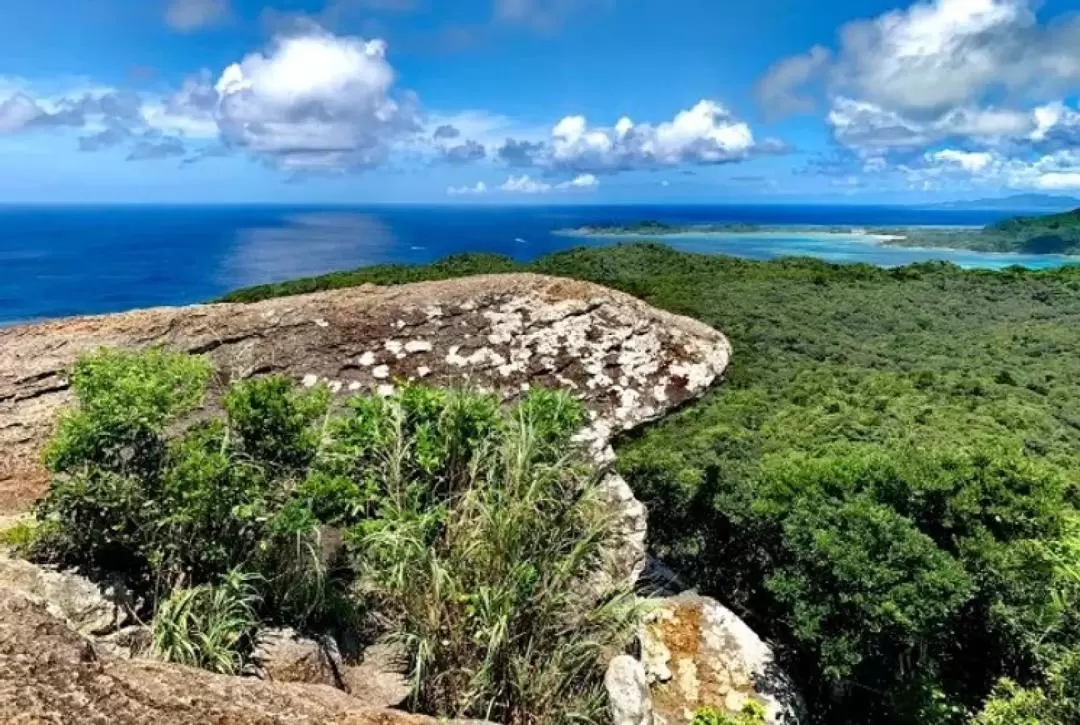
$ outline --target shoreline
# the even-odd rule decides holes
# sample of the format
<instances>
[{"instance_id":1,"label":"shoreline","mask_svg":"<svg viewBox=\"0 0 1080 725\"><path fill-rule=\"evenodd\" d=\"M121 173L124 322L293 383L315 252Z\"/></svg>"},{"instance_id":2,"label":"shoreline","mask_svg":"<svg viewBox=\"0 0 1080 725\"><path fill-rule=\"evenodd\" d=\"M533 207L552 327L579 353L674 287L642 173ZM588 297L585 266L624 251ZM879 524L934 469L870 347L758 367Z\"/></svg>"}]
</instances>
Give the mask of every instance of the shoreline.
<instances>
[{"instance_id":1,"label":"shoreline","mask_svg":"<svg viewBox=\"0 0 1080 725\"><path fill-rule=\"evenodd\" d=\"M705 228L694 230L689 228L666 231L616 231L606 232L593 229L567 229L553 231L555 235L580 238L621 239L640 241L663 241L668 238L771 238L799 238L812 241L840 240L895 249L905 249L932 252L937 251L953 253L1007 257L1075 260L1080 264L1080 253L1041 253L979 249L971 247L928 243L916 236L919 230L936 231L950 230L954 231L979 230L974 226L943 226L932 225L875 229L871 228L853 227L844 231L837 230L837 225L823 225L820 230L803 225L770 225L747 231L712 229Z\"/></svg>"}]
</instances>

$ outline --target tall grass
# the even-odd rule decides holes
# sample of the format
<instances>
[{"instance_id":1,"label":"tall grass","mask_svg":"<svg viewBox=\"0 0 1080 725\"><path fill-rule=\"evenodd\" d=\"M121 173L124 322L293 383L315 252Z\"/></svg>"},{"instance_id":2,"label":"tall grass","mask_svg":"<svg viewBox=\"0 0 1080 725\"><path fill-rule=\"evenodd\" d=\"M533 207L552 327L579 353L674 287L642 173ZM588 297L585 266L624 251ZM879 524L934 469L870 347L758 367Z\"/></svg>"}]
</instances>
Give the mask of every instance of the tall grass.
<instances>
[{"instance_id":1,"label":"tall grass","mask_svg":"<svg viewBox=\"0 0 1080 725\"><path fill-rule=\"evenodd\" d=\"M437 715L483 718L508 723L591 722L606 718L601 655L625 644L631 635L637 612L626 593L614 592L601 601L590 601L584 581L597 566L612 535L612 522L597 497L596 474L568 439L579 423L579 408L566 396L544 393L529 399L502 422L499 435L451 446L444 459L452 463L449 477L440 477L441 495L432 503L428 479L408 475L418 439L409 433L407 412L391 403L391 426L381 463L386 495L378 513L356 533L357 566L369 594L396 619L395 635L410 654L413 707ZM478 403L466 396L447 405L435 427L451 433L469 428L470 407Z\"/></svg>"}]
</instances>

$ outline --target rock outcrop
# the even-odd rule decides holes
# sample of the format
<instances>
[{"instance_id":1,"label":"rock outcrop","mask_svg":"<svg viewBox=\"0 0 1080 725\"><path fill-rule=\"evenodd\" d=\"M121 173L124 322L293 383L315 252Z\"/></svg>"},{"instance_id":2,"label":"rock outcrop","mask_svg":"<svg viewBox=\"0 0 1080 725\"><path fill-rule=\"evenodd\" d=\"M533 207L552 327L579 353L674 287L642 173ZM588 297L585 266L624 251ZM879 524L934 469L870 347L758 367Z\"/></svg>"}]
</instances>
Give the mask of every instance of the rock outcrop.
<instances>
[{"instance_id":1,"label":"rock outcrop","mask_svg":"<svg viewBox=\"0 0 1080 725\"><path fill-rule=\"evenodd\" d=\"M653 708L650 690L643 664L633 657L624 654L611 659L605 674L605 686L609 699L609 705L613 725L654 725Z\"/></svg>"},{"instance_id":2,"label":"rock outcrop","mask_svg":"<svg viewBox=\"0 0 1080 725\"><path fill-rule=\"evenodd\" d=\"M532 384L574 389L595 416L595 440L605 442L614 431L635 427L704 392L727 365L731 346L720 333L697 321L659 311L630 296L589 283L527 274L512 274L386 287L369 286L265 301L249 305L227 304L155 309L0 329L0 481L32 478L38 473L37 454L50 433L57 411L70 400L65 373L78 355L105 346L138 348L159 344L211 356L223 381L269 373L287 374L309 386L321 382L338 392L390 391L398 380L422 380L441 385L469 385L513 397Z\"/></svg>"},{"instance_id":3,"label":"rock outcrop","mask_svg":"<svg viewBox=\"0 0 1080 725\"><path fill-rule=\"evenodd\" d=\"M241 305L227 304L155 309L0 329L0 516L24 510L43 493L48 482L38 463L40 449L51 434L58 413L71 399L65 374L79 355L106 346L134 349L157 345L209 355L217 372L214 396L233 380L266 374L284 374L307 386L323 384L340 396L368 391L389 395L403 380L473 387L513 399L535 385L569 389L583 401L592 420L581 436L602 466L612 461L611 436L660 417L705 392L726 367L732 350L722 334L696 321L659 311L629 296L593 284L520 273L389 287L368 286ZM21 571L21 591L0 588L0 722L145 723L332 723L426 725L430 719L365 707L365 703L387 705L404 695L394 669L373 654L358 665L341 668L335 654L316 654L306 642L284 634L264 652L275 663L267 681L219 676L171 665L118 657L127 631L112 621L109 637L122 640L118 651L79 634L98 635L95 608L86 627L61 607L47 608L41 586L52 586ZM603 488L619 526L620 541L595 585L635 581L646 562L646 511L622 479L609 472ZM652 715L641 662L622 656L608 679L625 694L620 716L627 724L647 725ZM297 679L329 684L296 683Z\"/></svg>"},{"instance_id":4,"label":"rock outcrop","mask_svg":"<svg viewBox=\"0 0 1080 725\"><path fill-rule=\"evenodd\" d=\"M641 632L642 665L650 687L654 721L659 725L679 725L690 722L697 708L710 707L733 715L742 711L748 700L756 700L765 709L765 722L771 725L788 725L802 721L804 707L794 685L777 666L771 648L738 617L713 599L685 594L655 601Z\"/></svg>"},{"instance_id":5,"label":"rock outcrop","mask_svg":"<svg viewBox=\"0 0 1080 725\"><path fill-rule=\"evenodd\" d=\"M38 463L40 449L51 433L59 409L71 400L65 373L79 355L104 346L140 348L159 344L211 357L218 372L217 390L232 380L270 373L289 375L305 385L325 384L340 395L365 391L388 393L401 381L421 380L440 385L467 385L512 399L534 385L567 388L580 397L593 419L583 436L603 463L613 457L609 444L612 435L659 417L705 391L727 366L731 347L722 334L697 321L660 311L630 296L591 283L527 274L512 274L386 287L371 286L271 300L249 305L227 304L155 309L0 329L0 513L23 509L42 494L48 482ZM634 580L645 564L645 512L622 480L612 474L604 483L624 540L605 575L606 581Z\"/></svg>"},{"instance_id":6,"label":"rock outcrop","mask_svg":"<svg viewBox=\"0 0 1080 725\"><path fill-rule=\"evenodd\" d=\"M52 723L63 725L436 725L437 719L391 710L366 707L362 701L330 686L273 682L211 674L204 671L146 660L115 660L71 629L65 621L49 613L45 605L12 590L0 589L0 723Z\"/></svg>"}]
</instances>

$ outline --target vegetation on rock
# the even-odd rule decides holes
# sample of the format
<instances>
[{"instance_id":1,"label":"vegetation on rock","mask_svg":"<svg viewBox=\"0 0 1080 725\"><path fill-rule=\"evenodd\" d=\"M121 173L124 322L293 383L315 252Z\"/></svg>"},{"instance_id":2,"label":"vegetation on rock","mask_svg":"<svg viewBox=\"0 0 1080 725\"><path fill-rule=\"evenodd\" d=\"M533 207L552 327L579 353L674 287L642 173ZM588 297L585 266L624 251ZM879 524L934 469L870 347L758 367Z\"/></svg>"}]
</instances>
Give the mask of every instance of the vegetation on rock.
<instances>
[{"instance_id":1,"label":"vegetation on rock","mask_svg":"<svg viewBox=\"0 0 1080 725\"><path fill-rule=\"evenodd\" d=\"M526 723L600 720L604 712L601 652L625 645L638 614L617 591L596 603L581 595L583 584L598 567L614 527L597 500L597 476L585 450L571 440L585 419L580 405L565 394L535 388L509 411L485 394L407 386L392 398L359 396L337 411L323 387L301 390L283 378L270 377L231 384L222 396L223 418L201 410L212 374L207 360L157 349L138 353L103 350L80 360L70 375L78 405L64 415L46 455L54 480L38 511L30 555L88 571L120 573L153 618L154 651L165 659L230 674L244 670L263 624L284 625L307 631L360 634L372 611L409 654L415 708L428 713Z\"/></svg>"},{"instance_id":2,"label":"vegetation on rock","mask_svg":"<svg viewBox=\"0 0 1080 725\"><path fill-rule=\"evenodd\" d=\"M817 723L1020 723L1033 709L1042 723L1076 722L1080 700L1073 674L1080 657L1076 472L1080 462L1080 275L1080 269L968 271L940 262L889 269L797 259L762 262L680 253L655 243L565 251L523 266L492 257L460 258L430 267L384 267L304 281L303 291L376 281L384 283L445 275L452 268L485 271L526 270L586 279L629 292L660 308L697 318L725 332L736 350L725 383L706 399L619 446L619 467L650 511L650 540L656 553L704 593L718 597L779 646L784 666L797 677ZM233 300L260 299L302 289L288 283L234 293Z\"/></svg>"}]
</instances>

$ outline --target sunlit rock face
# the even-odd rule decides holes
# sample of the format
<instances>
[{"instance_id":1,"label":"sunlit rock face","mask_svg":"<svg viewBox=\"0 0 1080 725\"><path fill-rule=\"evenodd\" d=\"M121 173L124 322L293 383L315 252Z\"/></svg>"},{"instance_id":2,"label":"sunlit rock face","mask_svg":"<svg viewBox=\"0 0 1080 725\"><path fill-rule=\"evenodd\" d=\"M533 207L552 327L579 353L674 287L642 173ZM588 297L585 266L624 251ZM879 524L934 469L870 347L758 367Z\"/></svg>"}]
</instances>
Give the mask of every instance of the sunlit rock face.
<instances>
[{"instance_id":1,"label":"sunlit rock face","mask_svg":"<svg viewBox=\"0 0 1080 725\"><path fill-rule=\"evenodd\" d=\"M71 399L64 374L79 354L105 346L137 348L160 344L210 356L218 370L218 389L230 380L275 373L291 376L304 385L324 384L340 396L368 391L388 395L405 380L441 386L468 386L512 399L534 385L569 389L583 401L593 419L584 434L600 459L608 458L611 435L657 418L705 391L727 366L731 347L722 334L694 320L665 313L629 296L591 283L514 273L389 287L370 286L270 300L248 305L224 304L147 310L0 329L0 511L17 509L41 493L44 479L38 465L39 450L50 434L58 410Z\"/></svg>"}]
</instances>

